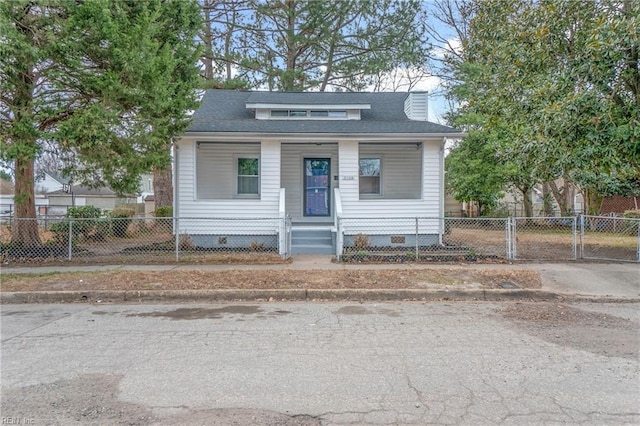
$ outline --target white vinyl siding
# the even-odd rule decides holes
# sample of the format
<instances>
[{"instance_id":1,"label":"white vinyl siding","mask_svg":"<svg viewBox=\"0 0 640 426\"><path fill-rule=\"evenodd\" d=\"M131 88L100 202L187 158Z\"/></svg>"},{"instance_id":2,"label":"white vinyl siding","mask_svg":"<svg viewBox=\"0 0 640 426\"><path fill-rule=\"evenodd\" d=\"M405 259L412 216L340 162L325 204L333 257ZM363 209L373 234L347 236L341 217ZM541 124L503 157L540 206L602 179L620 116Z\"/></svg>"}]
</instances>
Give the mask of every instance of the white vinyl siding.
<instances>
[{"instance_id":1,"label":"white vinyl siding","mask_svg":"<svg viewBox=\"0 0 640 426\"><path fill-rule=\"evenodd\" d=\"M237 162L239 158L259 158L260 150L260 143L247 144L241 143L209 143L201 142L196 144L197 155L196 162L196 169L197 199L202 200L232 199L237 193Z\"/></svg>"},{"instance_id":2,"label":"white vinyl siding","mask_svg":"<svg viewBox=\"0 0 640 426\"><path fill-rule=\"evenodd\" d=\"M395 145L387 144L359 144L359 159L371 159L378 158L382 159L381 174L380 178L381 186L381 194L384 199L420 199L422 191L421 184L422 183L421 174L422 163L421 148L416 144L399 144ZM361 198L371 197L372 196L361 192Z\"/></svg>"},{"instance_id":3,"label":"white vinyl siding","mask_svg":"<svg viewBox=\"0 0 640 426\"><path fill-rule=\"evenodd\" d=\"M338 145L335 143L323 143L319 145L312 143L307 144L297 143L288 144L284 142L281 146L282 154L282 164L281 185L285 190L286 206L286 210L294 222L303 220L308 221L314 221L314 219L307 218L303 218L303 187L304 183L303 172L303 158L327 158L331 159L331 189L330 196L333 197L333 188L336 188L338 183L332 178L338 174ZM327 218L321 218L316 221L327 221ZM331 202L332 207L335 204Z\"/></svg>"},{"instance_id":4,"label":"white vinyl siding","mask_svg":"<svg viewBox=\"0 0 640 426\"><path fill-rule=\"evenodd\" d=\"M359 218L379 218L383 219L421 217L429 217L436 218L440 216L441 195L440 188L441 140L423 141L422 147L414 146L414 155L425 165L422 172L421 193L420 198L387 198L361 199L358 188L359 150L359 143L352 141L346 141L340 144L340 189L343 212L344 217ZM381 227L380 222L372 221L363 221L361 226L356 228L352 226L344 231L351 236L360 232L369 234L384 233L392 234L404 232L409 233L415 232L415 223L410 221L392 226L392 221L388 221L388 231ZM438 233L438 227L439 221L428 221L421 233ZM383 171L382 182L386 181L386 174L387 161L385 156L383 160ZM367 147L364 152L369 152L368 145L361 145ZM393 147L393 143L383 145ZM403 145L398 144L398 149Z\"/></svg>"},{"instance_id":5,"label":"white vinyl siding","mask_svg":"<svg viewBox=\"0 0 640 426\"><path fill-rule=\"evenodd\" d=\"M344 217L361 218L439 217L441 213L441 195L442 139L418 141L414 144L386 142L378 144L370 143L360 143L355 140L342 140L335 143L323 142L319 145L311 141L307 143L281 143L277 140L263 139L259 145L242 143L202 144L197 150L194 138L184 138L178 143L177 162L178 172L176 210L179 217L224 218L265 218L278 216L280 188L285 188L286 210L294 222L309 219L302 216L303 194L303 182L302 167L304 158L331 158L331 197L335 188L339 187ZM235 180L233 161L239 150L252 148L260 157L260 199L233 198ZM359 192L359 157L371 158L379 155L382 160L382 175L383 195L374 198L361 199ZM199 158L205 146L204 157L211 158L216 145L228 159L228 175L213 172L204 158ZM195 189L212 192L225 191L225 198L199 198ZM205 164L207 168L197 172L199 162ZM205 187L200 186L202 178L206 183ZM369 232L375 233L375 225ZM333 198L330 205L335 206Z\"/></svg>"},{"instance_id":6,"label":"white vinyl siding","mask_svg":"<svg viewBox=\"0 0 640 426\"><path fill-rule=\"evenodd\" d=\"M280 179L280 142L271 140L264 140L259 144L229 143L218 144L200 144L200 149L196 149L196 142L192 139L184 138L178 143L177 160L178 169L177 182L177 214L184 218L278 218ZM234 167L233 163L234 153L251 146L260 158L260 199L232 198L235 186L233 171ZM201 170L202 176L197 175L198 162L207 163L199 157L205 145L205 156L212 160L214 147L222 145L223 156L227 156L229 161L224 166L228 172L220 174L204 172L212 167ZM191 229L194 225L180 225L180 231L187 233L216 233L225 232L230 234L235 230L231 229L213 227L210 223L203 222L196 228ZM226 198L199 199L195 190L201 179L205 179L208 194L223 193ZM272 234L277 231L270 225L264 225L265 229L252 229L250 233L261 234L259 233ZM230 221L227 227L234 226ZM239 227L236 232L243 232Z\"/></svg>"}]
</instances>

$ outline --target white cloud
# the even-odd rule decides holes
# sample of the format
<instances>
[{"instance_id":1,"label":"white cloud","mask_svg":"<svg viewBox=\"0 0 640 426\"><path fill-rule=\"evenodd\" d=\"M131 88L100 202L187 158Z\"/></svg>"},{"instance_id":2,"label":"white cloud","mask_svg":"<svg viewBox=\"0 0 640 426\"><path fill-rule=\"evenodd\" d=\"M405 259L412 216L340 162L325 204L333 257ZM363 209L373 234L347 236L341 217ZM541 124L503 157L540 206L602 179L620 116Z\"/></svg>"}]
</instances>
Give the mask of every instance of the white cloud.
<instances>
[{"instance_id":1,"label":"white cloud","mask_svg":"<svg viewBox=\"0 0 640 426\"><path fill-rule=\"evenodd\" d=\"M454 37L446 40L446 41L443 45L434 47L433 52L434 56L439 59L443 59L446 55L451 53L458 54L462 53L462 45L460 39L456 37Z\"/></svg>"}]
</instances>

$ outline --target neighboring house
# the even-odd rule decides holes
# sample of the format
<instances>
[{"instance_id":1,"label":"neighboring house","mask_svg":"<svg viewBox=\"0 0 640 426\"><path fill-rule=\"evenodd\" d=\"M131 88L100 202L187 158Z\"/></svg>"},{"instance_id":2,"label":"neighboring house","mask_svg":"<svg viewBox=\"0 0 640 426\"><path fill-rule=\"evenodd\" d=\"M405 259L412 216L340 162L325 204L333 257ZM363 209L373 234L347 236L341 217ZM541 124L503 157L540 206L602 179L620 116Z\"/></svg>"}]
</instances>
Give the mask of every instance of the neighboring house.
<instances>
[{"instance_id":1,"label":"neighboring house","mask_svg":"<svg viewBox=\"0 0 640 426\"><path fill-rule=\"evenodd\" d=\"M336 252L330 240L337 241L338 248L351 245L358 234L365 234L372 245L415 245L415 221L397 220L391 218L429 217L444 217L443 145L446 139L464 136L459 130L427 121L427 93L387 93L267 92L208 90L187 131L179 141L175 153L174 215L181 217L253 219L291 217L293 224L293 252ZM188 223L180 225L179 232L189 234L194 245L209 247L240 245L247 237L264 246L278 246L283 254L284 227L269 222L251 222L251 226L220 221L214 226ZM439 243L442 233L441 221L436 220L424 225L420 231L421 244ZM313 232L305 236L302 231Z\"/></svg>"},{"instance_id":2,"label":"neighboring house","mask_svg":"<svg viewBox=\"0 0 640 426\"><path fill-rule=\"evenodd\" d=\"M42 172L36 183L35 205L37 215L65 215L68 207L77 206L94 206L104 210L113 210L117 207L126 204L136 204L136 196L120 196L108 188L92 188L71 184L69 179L64 178L54 172ZM1 180L0 203L0 214L15 210L13 195L14 195L14 186L10 181Z\"/></svg>"},{"instance_id":3,"label":"neighboring house","mask_svg":"<svg viewBox=\"0 0 640 426\"><path fill-rule=\"evenodd\" d=\"M153 179L153 174L151 173L141 174L139 183L138 192L137 203L146 203L148 197L152 197L150 198L153 199L154 192Z\"/></svg>"},{"instance_id":4,"label":"neighboring house","mask_svg":"<svg viewBox=\"0 0 640 426\"><path fill-rule=\"evenodd\" d=\"M92 206L97 207L103 210L112 210L124 204L136 204L136 199L135 195L130 197L122 196L107 188L91 188L80 186L71 185L64 189L51 192L47 194L49 201L49 209L48 214L56 215L61 214L66 214L67 208L73 206Z\"/></svg>"},{"instance_id":5,"label":"neighboring house","mask_svg":"<svg viewBox=\"0 0 640 426\"><path fill-rule=\"evenodd\" d=\"M37 173L35 188L36 192L44 194L51 192L62 190L68 187L70 180L61 176L61 175L55 172L45 171L41 171L38 175Z\"/></svg>"},{"instance_id":6,"label":"neighboring house","mask_svg":"<svg viewBox=\"0 0 640 426\"><path fill-rule=\"evenodd\" d=\"M15 211L14 194L14 184L8 180L0 179L0 213L5 217L13 216L13 212ZM48 207L48 200L43 194L35 193L35 202L36 212L39 214L44 214Z\"/></svg>"},{"instance_id":7,"label":"neighboring house","mask_svg":"<svg viewBox=\"0 0 640 426\"><path fill-rule=\"evenodd\" d=\"M49 171L42 171L36 182L36 188L37 196L46 197L48 206L36 208L39 215L65 215L68 207L83 206L94 206L104 210L112 210L121 205L136 203L136 196L120 196L110 189L106 188L91 188L84 186L72 184L70 180L55 172ZM141 184L141 189L144 189L143 185L144 181Z\"/></svg>"}]
</instances>

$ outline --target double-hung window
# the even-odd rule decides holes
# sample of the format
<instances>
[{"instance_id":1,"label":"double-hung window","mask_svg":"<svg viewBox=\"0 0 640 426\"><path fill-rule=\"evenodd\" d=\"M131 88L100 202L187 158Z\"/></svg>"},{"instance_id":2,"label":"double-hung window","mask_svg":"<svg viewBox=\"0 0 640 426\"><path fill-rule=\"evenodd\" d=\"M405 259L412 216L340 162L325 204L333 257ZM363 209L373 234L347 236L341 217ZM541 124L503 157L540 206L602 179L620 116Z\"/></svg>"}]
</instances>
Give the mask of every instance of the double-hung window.
<instances>
[{"instance_id":1,"label":"double-hung window","mask_svg":"<svg viewBox=\"0 0 640 426\"><path fill-rule=\"evenodd\" d=\"M359 193L362 195L381 195L381 158L360 158L359 163Z\"/></svg>"},{"instance_id":2,"label":"double-hung window","mask_svg":"<svg viewBox=\"0 0 640 426\"><path fill-rule=\"evenodd\" d=\"M237 195L259 195L259 159L256 157L237 157Z\"/></svg>"}]
</instances>

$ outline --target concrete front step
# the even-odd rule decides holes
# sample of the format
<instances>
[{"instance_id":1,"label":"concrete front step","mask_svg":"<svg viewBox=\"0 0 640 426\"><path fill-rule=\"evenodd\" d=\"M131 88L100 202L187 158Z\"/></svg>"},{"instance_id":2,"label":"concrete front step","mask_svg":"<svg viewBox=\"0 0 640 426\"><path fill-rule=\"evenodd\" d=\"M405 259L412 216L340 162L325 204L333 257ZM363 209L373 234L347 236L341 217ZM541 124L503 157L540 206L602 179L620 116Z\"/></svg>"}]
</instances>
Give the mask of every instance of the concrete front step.
<instances>
[{"instance_id":1,"label":"concrete front step","mask_svg":"<svg viewBox=\"0 0 640 426\"><path fill-rule=\"evenodd\" d=\"M317 245L325 245L332 246L333 242L331 236L327 237L306 237L292 236L292 245L302 245L306 244Z\"/></svg>"},{"instance_id":2,"label":"concrete front step","mask_svg":"<svg viewBox=\"0 0 640 426\"><path fill-rule=\"evenodd\" d=\"M292 245L292 254L296 255L297 254L307 254L330 255L335 255L335 250L332 246L320 245L315 245L306 244L302 245Z\"/></svg>"},{"instance_id":3,"label":"concrete front step","mask_svg":"<svg viewBox=\"0 0 640 426\"><path fill-rule=\"evenodd\" d=\"M292 229L292 254L335 254L335 250L333 246L333 238L331 228L326 226L322 227L317 226L309 227L300 227L294 226Z\"/></svg>"}]
</instances>

